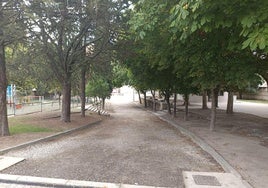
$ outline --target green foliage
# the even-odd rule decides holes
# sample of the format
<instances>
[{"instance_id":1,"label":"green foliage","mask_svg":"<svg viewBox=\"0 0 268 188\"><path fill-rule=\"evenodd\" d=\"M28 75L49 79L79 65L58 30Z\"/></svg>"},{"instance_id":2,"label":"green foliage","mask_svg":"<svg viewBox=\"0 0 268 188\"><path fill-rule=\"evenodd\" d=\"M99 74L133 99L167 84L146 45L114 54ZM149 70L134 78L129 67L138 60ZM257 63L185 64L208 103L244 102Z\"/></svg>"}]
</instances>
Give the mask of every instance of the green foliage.
<instances>
[{"instance_id":1,"label":"green foliage","mask_svg":"<svg viewBox=\"0 0 268 188\"><path fill-rule=\"evenodd\" d=\"M7 0L4 2L1 1L0 10L0 32L1 30L0 37L1 45L7 46L11 44L18 43L16 42L21 41L25 38L26 32L26 27L22 14L23 16L23 11L24 3L23 1L15 0Z\"/></svg>"},{"instance_id":2,"label":"green foliage","mask_svg":"<svg viewBox=\"0 0 268 188\"><path fill-rule=\"evenodd\" d=\"M112 69L113 75L113 81L112 79L113 85L114 87L119 88L123 86L124 85L129 85L129 81L128 72L127 68L126 68L121 64L118 63L120 62L114 62L112 66L113 66L113 71Z\"/></svg>"},{"instance_id":3,"label":"green foliage","mask_svg":"<svg viewBox=\"0 0 268 188\"><path fill-rule=\"evenodd\" d=\"M112 90L112 86L110 81L105 79L106 78L98 77L96 78L94 78L89 81L86 87L86 95L92 97L98 97L102 99L110 98Z\"/></svg>"},{"instance_id":4,"label":"green foliage","mask_svg":"<svg viewBox=\"0 0 268 188\"><path fill-rule=\"evenodd\" d=\"M238 44L242 49L249 48L253 51L258 49L262 50L267 53L268 45L268 28L267 21L268 17L267 13L268 3L267 1L247 0L235 0L231 1L227 0L218 1L208 0L205 1L181 0L171 9L171 16L170 14L171 22L170 26L173 32L180 33L180 39L184 40L196 31L211 32L212 30L224 28L230 28L230 32L234 27L240 31L236 37L241 37L244 42Z\"/></svg>"},{"instance_id":5,"label":"green foliage","mask_svg":"<svg viewBox=\"0 0 268 188\"><path fill-rule=\"evenodd\" d=\"M7 72L9 83L15 84L20 93L24 95L28 95L32 93L32 88L37 88L38 92L38 95L44 95L50 91L54 90L59 85L57 82L51 69L47 67L47 63L45 59L32 53L32 49L28 46L24 44L20 44L16 45L10 45L7 49L6 47Z\"/></svg>"},{"instance_id":6,"label":"green foliage","mask_svg":"<svg viewBox=\"0 0 268 188\"><path fill-rule=\"evenodd\" d=\"M162 84L180 93L196 93L200 89L209 89L220 87L229 90L239 90L247 88L250 85L258 85L260 78L256 73L265 72L258 66L254 62L258 61L248 49L260 51L260 54L265 51L267 39L264 34L266 30L265 18L267 21L267 16L263 10L267 9L267 3L262 3L247 1L235 0L231 2L227 0L220 1L215 1L211 0L205 1L183 0L179 1L158 1L148 0L146 1L139 1L136 5L129 22L130 30L134 41L131 47L135 46L134 52L130 59L131 65L128 66L135 81L135 84L139 83L140 88L163 88ZM259 17L253 15L255 11L252 7L257 8L257 14ZM258 25L258 32L253 32L252 28L256 27ZM151 79L156 76L158 79ZM142 72L143 69L146 73Z\"/></svg>"}]
</instances>

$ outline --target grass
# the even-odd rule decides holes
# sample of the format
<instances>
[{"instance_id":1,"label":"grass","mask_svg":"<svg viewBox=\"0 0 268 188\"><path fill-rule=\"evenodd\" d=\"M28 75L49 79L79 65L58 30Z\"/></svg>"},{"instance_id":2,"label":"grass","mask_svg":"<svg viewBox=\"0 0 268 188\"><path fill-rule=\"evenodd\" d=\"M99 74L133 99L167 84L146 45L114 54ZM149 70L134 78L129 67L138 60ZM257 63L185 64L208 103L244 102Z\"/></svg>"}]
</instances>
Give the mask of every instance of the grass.
<instances>
[{"instance_id":1,"label":"grass","mask_svg":"<svg viewBox=\"0 0 268 188\"><path fill-rule=\"evenodd\" d=\"M9 129L11 134L16 134L27 133L42 132L52 132L52 130L47 128L34 126L33 125L21 124L16 124L18 125L10 126Z\"/></svg>"},{"instance_id":2,"label":"grass","mask_svg":"<svg viewBox=\"0 0 268 188\"><path fill-rule=\"evenodd\" d=\"M31 118L30 118L27 116L19 116L17 117L13 117L9 118L9 130L11 135L25 133L29 133L46 132L51 132L54 131L48 128L47 128L32 124L31 122L32 122Z\"/></svg>"}]
</instances>

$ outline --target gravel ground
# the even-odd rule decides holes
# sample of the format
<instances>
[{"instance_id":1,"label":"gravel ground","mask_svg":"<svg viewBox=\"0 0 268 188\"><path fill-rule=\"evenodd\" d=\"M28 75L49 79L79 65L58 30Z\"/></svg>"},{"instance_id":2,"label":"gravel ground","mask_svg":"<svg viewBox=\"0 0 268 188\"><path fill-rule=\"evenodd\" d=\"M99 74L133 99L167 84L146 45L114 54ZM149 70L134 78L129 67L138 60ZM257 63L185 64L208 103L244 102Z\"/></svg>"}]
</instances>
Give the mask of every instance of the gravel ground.
<instances>
[{"instance_id":1,"label":"gravel ground","mask_svg":"<svg viewBox=\"0 0 268 188\"><path fill-rule=\"evenodd\" d=\"M12 152L6 154L7 156L22 157L26 158L26 160L0 173L58 178L84 180L102 182L147 185L156 186L183 187L182 170L193 171L205 171L222 172L221 168L208 154L204 152L187 137L183 135L176 129L170 126L150 113L143 110L134 105L122 104L113 104L113 111L110 118L106 119L100 124L83 131L55 140L36 145L31 146L24 149Z\"/></svg>"}]
</instances>

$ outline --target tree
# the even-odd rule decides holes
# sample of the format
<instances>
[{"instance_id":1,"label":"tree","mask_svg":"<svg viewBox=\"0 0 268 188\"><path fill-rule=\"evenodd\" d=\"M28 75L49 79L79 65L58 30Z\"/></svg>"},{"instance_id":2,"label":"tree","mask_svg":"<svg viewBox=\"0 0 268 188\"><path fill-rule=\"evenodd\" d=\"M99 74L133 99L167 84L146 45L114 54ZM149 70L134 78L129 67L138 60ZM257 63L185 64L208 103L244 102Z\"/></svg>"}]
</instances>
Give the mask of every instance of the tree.
<instances>
[{"instance_id":1,"label":"tree","mask_svg":"<svg viewBox=\"0 0 268 188\"><path fill-rule=\"evenodd\" d=\"M124 85L129 85L128 69L121 63L118 61L112 63L113 69L112 68L113 78L113 86L117 88L119 88L123 86Z\"/></svg>"},{"instance_id":2,"label":"tree","mask_svg":"<svg viewBox=\"0 0 268 188\"><path fill-rule=\"evenodd\" d=\"M169 10L173 7L176 2L174 1L161 1L156 3L155 1L141 1L136 5L129 23L133 33L137 33L135 38L144 46L141 51L146 55L149 63L157 73L155 76L155 84L158 89L162 89L168 104L169 113L171 113L169 99L170 95L174 93L174 98L178 92L179 93L183 94L185 99L186 109L185 117L187 120L188 108L188 97L190 93L196 93L196 87L192 85L193 77L188 73L191 69L189 58L192 53L189 49L185 49L185 44L178 40L173 40L173 33L168 29L170 24L169 15ZM176 97L174 99L174 117L176 114Z\"/></svg>"},{"instance_id":3,"label":"tree","mask_svg":"<svg viewBox=\"0 0 268 188\"><path fill-rule=\"evenodd\" d=\"M268 2L259 3L250 1L235 0L231 2L224 0L220 2L210 0L206 1L194 1L190 0L172 1L158 1L149 0L136 2L130 21L130 33L134 35L134 39L140 43L138 54L143 54L152 67L156 67L160 70L165 70L169 67L173 70L168 73L173 74L178 70L177 74L180 87L173 83L172 88L185 94L185 99L187 99L187 93L195 92L197 88L201 91L210 90L212 95L212 101L210 130L214 130L216 118L216 107L219 89L234 87L239 87L235 77L236 71L229 72L229 69L234 70L238 67L244 67L241 72L247 72L239 77L244 77L247 83L254 81L256 73L263 75L267 75L267 67L262 71L250 68L254 61L259 61L264 60L267 64L266 46L267 48L267 23L267 15L265 12ZM251 4L257 9L257 14L259 18L252 15L256 11L252 9ZM259 57L257 60L252 57L254 53ZM252 61L241 62L247 58ZM183 71L179 70L187 70L187 74Z\"/></svg>"},{"instance_id":4,"label":"tree","mask_svg":"<svg viewBox=\"0 0 268 188\"><path fill-rule=\"evenodd\" d=\"M105 99L109 98L111 96L112 88L111 81L101 77L97 77L92 79L88 82L88 83L86 87L86 95L92 97L97 97L101 99L102 101L102 109L105 109Z\"/></svg>"},{"instance_id":5,"label":"tree","mask_svg":"<svg viewBox=\"0 0 268 188\"><path fill-rule=\"evenodd\" d=\"M212 1L198 1L182 0L173 7L171 11L171 17L172 21L170 25L172 29L176 34L175 36L183 42L187 42L196 35L204 41L198 45L199 50L195 50L200 54L198 56L194 56L195 66L194 74L200 78L200 75L204 75L203 79L201 83L203 87L212 89L211 94L217 97L216 89L225 85L224 80L226 72L222 71L226 67L225 62L233 63L227 60L239 57L240 52L245 55L252 54L249 50L242 50L247 48L265 50L266 46L264 31L267 31L266 26L262 27L267 19L267 14L264 13L267 6L267 2L257 3L258 2L236 0L231 2L226 0L220 2ZM210 129L213 130L215 126L216 111L214 106L212 106L211 120ZM255 10L260 18L254 16L252 20L250 17L251 13L255 14ZM215 97L212 97L212 104L215 105ZM201 69L203 63L207 63L205 67ZM257 32L258 28L261 32Z\"/></svg>"},{"instance_id":6,"label":"tree","mask_svg":"<svg viewBox=\"0 0 268 188\"><path fill-rule=\"evenodd\" d=\"M261 83L261 79L260 75L257 74L259 71L257 66L253 63L256 59L255 57L250 54L245 55L247 54L242 53L238 50L235 54L229 53L229 54L224 63L224 69L222 70L225 74L224 75L224 84L223 88L227 91L228 91L228 97L226 113L228 114L232 114L233 112L233 93L235 92L248 90L246 89L250 86L254 86L256 87Z\"/></svg>"},{"instance_id":7,"label":"tree","mask_svg":"<svg viewBox=\"0 0 268 188\"><path fill-rule=\"evenodd\" d=\"M22 22L21 9L21 5L23 2L18 1L0 0L0 135L2 136L6 136L10 134L9 131L7 116L6 99L7 78L6 71L6 52L5 50L7 46L22 39L25 36L24 29Z\"/></svg>"},{"instance_id":8,"label":"tree","mask_svg":"<svg viewBox=\"0 0 268 188\"><path fill-rule=\"evenodd\" d=\"M20 44L9 45L7 49L6 47L7 73L9 83L17 85L16 89L23 95L28 95L32 93L32 89L36 87L38 95L46 95L57 88L59 84L57 82L51 69L47 68L47 64L45 59L43 59L39 56L37 56L33 53L31 48L30 48L25 44L20 43Z\"/></svg>"},{"instance_id":9,"label":"tree","mask_svg":"<svg viewBox=\"0 0 268 188\"><path fill-rule=\"evenodd\" d=\"M102 14L102 16L98 16L100 12L104 12L108 8L97 2L99 1L94 2L86 1L69 1L62 0L58 1L31 1L29 7L29 17L27 18L28 28L30 36L30 42L37 51L37 54L43 55L44 59L46 59L51 69L53 70L56 77L61 84L63 97L61 120L65 122L70 122L71 81L72 75L85 61L86 57L84 53L86 47L90 56L93 56L101 51L103 44L108 43L109 35L108 25L104 25L110 20L107 20L107 14Z\"/></svg>"}]
</instances>

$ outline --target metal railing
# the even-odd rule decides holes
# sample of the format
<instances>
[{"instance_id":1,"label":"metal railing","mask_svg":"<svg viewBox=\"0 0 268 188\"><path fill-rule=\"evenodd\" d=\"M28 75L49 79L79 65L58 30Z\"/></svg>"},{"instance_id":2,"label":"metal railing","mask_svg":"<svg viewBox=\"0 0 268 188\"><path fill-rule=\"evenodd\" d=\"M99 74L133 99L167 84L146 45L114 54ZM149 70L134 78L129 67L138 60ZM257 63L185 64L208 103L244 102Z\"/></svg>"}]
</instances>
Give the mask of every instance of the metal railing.
<instances>
[{"instance_id":1,"label":"metal railing","mask_svg":"<svg viewBox=\"0 0 268 188\"><path fill-rule=\"evenodd\" d=\"M34 113L39 112L46 112L58 110L61 110L62 106L61 101L57 99L44 99L44 97L42 96L29 96L25 97L18 98L15 100L13 100L17 102L9 102L7 105L7 113L9 116L12 115L18 115ZM76 97L71 99L71 108L76 108L80 107L80 100Z\"/></svg>"}]
</instances>

